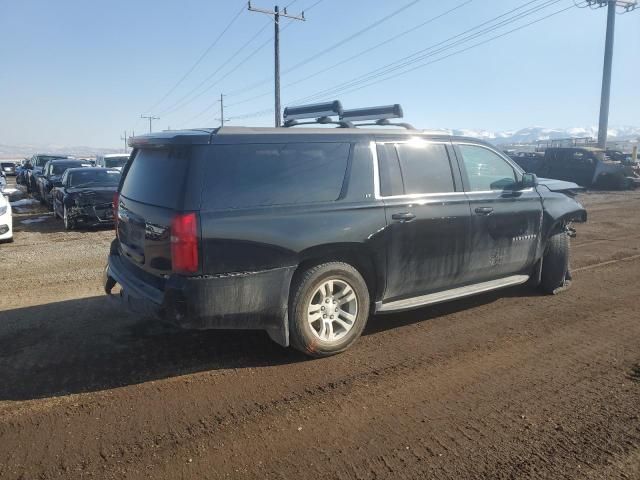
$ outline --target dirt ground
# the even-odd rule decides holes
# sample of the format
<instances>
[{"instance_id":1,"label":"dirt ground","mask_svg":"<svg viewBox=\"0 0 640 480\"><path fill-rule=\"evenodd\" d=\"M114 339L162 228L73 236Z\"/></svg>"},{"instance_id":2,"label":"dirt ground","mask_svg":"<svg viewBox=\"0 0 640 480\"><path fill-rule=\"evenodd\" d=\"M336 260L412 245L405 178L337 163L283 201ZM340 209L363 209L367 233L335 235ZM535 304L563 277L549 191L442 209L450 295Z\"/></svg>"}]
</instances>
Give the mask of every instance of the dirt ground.
<instances>
[{"instance_id":1,"label":"dirt ground","mask_svg":"<svg viewBox=\"0 0 640 480\"><path fill-rule=\"evenodd\" d=\"M577 226L578 236L573 242L574 285L559 296L543 296L525 287L370 320L364 336L346 354L315 361L275 345L262 332L175 332L122 312L101 293L101 275L113 231L64 232L62 222L37 209L15 214L15 243L0 246L0 479L98 478L121 479L164 478L400 479L404 478L495 479L640 479L640 192L594 192L580 197L589 210L590 223ZM41 216L41 222L20 223Z\"/></svg>"}]
</instances>

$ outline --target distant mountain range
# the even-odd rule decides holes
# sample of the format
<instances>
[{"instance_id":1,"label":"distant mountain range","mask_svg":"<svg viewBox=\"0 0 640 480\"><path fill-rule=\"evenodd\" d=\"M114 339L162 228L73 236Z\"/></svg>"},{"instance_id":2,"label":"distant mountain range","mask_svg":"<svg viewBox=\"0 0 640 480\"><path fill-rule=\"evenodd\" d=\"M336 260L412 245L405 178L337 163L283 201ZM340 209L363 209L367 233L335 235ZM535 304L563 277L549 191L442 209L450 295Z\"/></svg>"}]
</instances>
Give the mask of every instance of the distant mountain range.
<instances>
[{"instance_id":1,"label":"distant mountain range","mask_svg":"<svg viewBox=\"0 0 640 480\"><path fill-rule=\"evenodd\" d=\"M124 150L115 148L105 148L82 146L76 146L29 144L12 145L0 143L0 159L20 159L31 156L35 153L41 153L64 154L71 155L77 157L94 157L98 154L116 153L120 153Z\"/></svg>"},{"instance_id":2,"label":"distant mountain range","mask_svg":"<svg viewBox=\"0 0 640 480\"><path fill-rule=\"evenodd\" d=\"M522 144L533 143L539 140L547 140L577 137L590 137L597 138L597 127L579 127L560 129L555 129L540 127L529 127L524 129L509 131L497 131L462 129L438 129L434 131L450 134L480 138L499 145L504 144ZM92 157L98 154L115 153L122 152L122 149L81 146L50 145L32 144L12 145L0 143L0 158L9 159L20 159L31 155L36 152L45 153L62 153L80 157ZM640 127L624 126L610 128L607 135L611 141L640 141Z\"/></svg>"},{"instance_id":3,"label":"distant mountain range","mask_svg":"<svg viewBox=\"0 0 640 480\"><path fill-rule=\"evenodd\" d=\"M498 132L483 130L457 129L446 129L437 131L443 131L449 134L480 138L495 144L522 144L533 143L539 140L549 140L565 138L579 138L588 137L597 138L598 131L598 127L578 127L562 129L553 129L541 127L530 127L518 130ZM640 141L640 127L622 126L624 127L613 127L608 129L608 139L611 141Z\"/></svg>"}]
</instances>

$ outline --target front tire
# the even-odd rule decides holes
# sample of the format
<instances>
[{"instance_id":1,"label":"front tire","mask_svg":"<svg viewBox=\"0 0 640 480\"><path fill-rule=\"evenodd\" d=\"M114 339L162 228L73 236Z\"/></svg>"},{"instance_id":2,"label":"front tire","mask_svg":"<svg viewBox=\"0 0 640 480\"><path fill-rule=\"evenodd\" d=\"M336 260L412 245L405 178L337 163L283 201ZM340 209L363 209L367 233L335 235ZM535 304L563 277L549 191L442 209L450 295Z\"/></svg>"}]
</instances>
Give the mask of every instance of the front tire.
<instances>
[{"instance_id":1,"label":"front tire","mask_svg":"<svg viewBox=\"0 0 640 480\"><path fill-rule=\"evenodd\" d=\"M552 294L556 294L568 288L571 282L571 277L569 269L570 246L568 233L563 230L552 235L549 240L543 258L542 263L541 282L540 287L545 293Z\"/></svg>"},{"instance_id":2,"label":"front tire","mask_svg":"<svg viewBox=\"0 0 640 480\"><path fill-rule=\"evenodd\" d=\"M367 285L360 273L351 265L341 262L329 262L312 267L302 272L295 278L291 289L289 327L291 345L298 350L312 357L323 357L342 352L352 345L362 333L368 319L370 300Z\"/></svg>"},{"instance_id":3,"label":"front tire","mask_svg":"<svg viewBox=\"0 0 640 480\"><path fill-rule=\"evenodd\" d=\"M69 218L69 217L66 205L64 205L63 208L63 216L64 226L66 230L73 230L75 227L75 223L73 219Z\"/></svg>"}]
</instances>

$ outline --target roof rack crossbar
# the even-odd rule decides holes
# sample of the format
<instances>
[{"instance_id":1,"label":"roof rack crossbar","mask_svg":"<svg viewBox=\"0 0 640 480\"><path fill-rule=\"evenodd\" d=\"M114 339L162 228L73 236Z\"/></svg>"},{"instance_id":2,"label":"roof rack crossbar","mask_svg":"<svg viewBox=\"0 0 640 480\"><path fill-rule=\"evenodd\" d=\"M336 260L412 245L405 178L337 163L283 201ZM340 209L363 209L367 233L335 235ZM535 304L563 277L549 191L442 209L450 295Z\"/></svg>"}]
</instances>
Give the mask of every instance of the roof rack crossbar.
<instances>
[{"instance_id":1,"label":"roof rack crossbar","mask_svg":"<svg viewBox=\"0 0 640 480\"><path fill-rule=\"evenodd\" d=\"M317 117L314 121L301 122L295 119L286 120L283 126L287 128L300 125L321 124L335 124L339 126L339 128L353 128L354 126L350 121L344 121L340 120L336 121L332 119L328 116Z\"/></svg>"},{"instance_id":2,"label":"roof rack crossbar","mask_svg":"<svg viewBox=\"0 0 640 480\"><path fill-rule=\"evenodd\" d=\"M387 119L380 119L376 121L371 123L364 123L354 124L355 127L368 126L399 126L404 128L408 130L416 130L412 124L405 122L392 123Z\"/></svg>"}]
</instances>

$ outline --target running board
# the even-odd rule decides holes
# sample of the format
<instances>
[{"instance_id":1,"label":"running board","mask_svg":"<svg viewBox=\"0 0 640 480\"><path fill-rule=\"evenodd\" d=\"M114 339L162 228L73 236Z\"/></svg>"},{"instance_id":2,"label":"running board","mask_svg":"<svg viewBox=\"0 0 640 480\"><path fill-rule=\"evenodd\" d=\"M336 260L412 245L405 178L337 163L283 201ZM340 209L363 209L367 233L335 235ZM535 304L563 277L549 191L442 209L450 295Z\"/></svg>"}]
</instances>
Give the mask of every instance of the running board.
<instances>
[{"instance_id":1,"label":"running board","mask_svg":"<svg viewBox=\"0 0 640 480\"><path fill-rule=\"evenodd\" d=\"M452 289L434 293L386 303L378 302L376 306L376 312L381 313L394 312L413 309L424 306L461 298L524 283L529 279L529 275L515 275L499 279Z\"/></svg>"}]
</instances>

